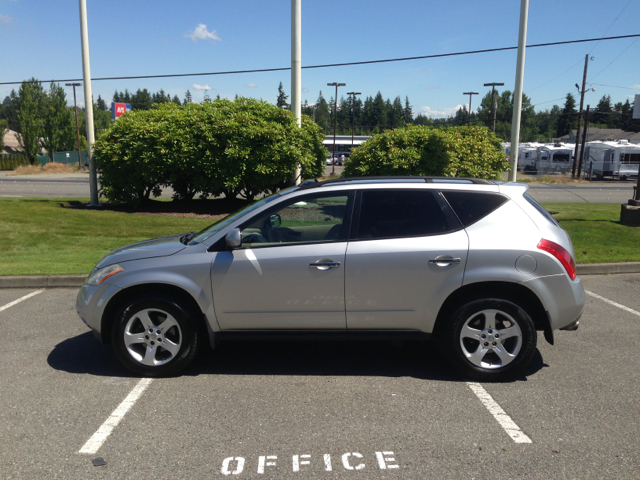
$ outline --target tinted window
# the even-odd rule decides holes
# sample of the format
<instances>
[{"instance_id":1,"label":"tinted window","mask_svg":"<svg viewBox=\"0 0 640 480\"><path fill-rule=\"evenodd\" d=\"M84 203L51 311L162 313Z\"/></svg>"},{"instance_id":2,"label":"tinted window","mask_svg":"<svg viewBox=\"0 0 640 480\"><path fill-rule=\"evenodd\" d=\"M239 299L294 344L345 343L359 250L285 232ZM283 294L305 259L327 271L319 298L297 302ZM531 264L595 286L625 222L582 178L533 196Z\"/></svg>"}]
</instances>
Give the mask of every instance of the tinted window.
<instances>
[{"instance_id":1,"label":"tinted window","mask_svg":"<svg viewBox=\"0 0 640 480\"><path fill-rule=\"evenodd\" d=\"M524 194L524 198L540 213L548 220L555 225L559 225L557 221L539 204L530 196L528 194Z\"/></svg>"},{"instance_id":2,"label":"tinted window","mask_svg":"<svg viewBox=\"0 0 640 480\"><path fill-rule=\"evenodd\" d=\"M364 190L362 196L358 228L358 239L390 238L422 236L446 233L448 229L448 222L440 206L430 191L404 190Z\"/></svg>"},{"instance_id":3,"label":"tinted window","mask_svg":"<svg viewBox=\"0 0 640 480\"><path fill-rule=\"evenodd\" d=\"M499 194L472 192L448 191L442 191L443 195L447 200L463 225L467 227L475 223L495 210L508 200L507 198Z\"/></svg>"},{"instance_id":4,"label":"tinted window","mask_svg":"<svg viewBox=\"0 0 640 480\"><path fill-rule=\"evenodd\" d=\"M255 217L241 227L242 239L242 247L258 248L290 244L334 242L346 239L344 224L347 214L349 199L349 194L322 194L304 196L278 206Z\"/></svg>"}]
</instances>

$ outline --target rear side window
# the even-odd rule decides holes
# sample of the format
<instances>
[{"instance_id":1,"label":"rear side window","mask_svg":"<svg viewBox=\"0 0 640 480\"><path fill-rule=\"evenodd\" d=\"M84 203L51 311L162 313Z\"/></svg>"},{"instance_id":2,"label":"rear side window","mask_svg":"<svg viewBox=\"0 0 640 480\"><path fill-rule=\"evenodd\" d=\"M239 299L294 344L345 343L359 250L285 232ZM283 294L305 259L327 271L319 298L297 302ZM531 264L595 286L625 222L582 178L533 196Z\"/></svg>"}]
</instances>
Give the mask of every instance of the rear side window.
<instances>
[{"instance_id":1,"label":"rear side window","mask_svg":"<svg viewBox=\"0 0 640 480\"><path fill-rule=\"evenodd\" d=\"M449 203L465 228L477 222L498 208L509 199L499 194L480 192L442 191L443 195Z\"/></svg>"},{"instance_id":2,"label":"rear side window","mask_svg":"<svg viewBox=\"0 0 640 480\"><path fill-rule=\"evenodd\" d=\"M362 195L357 234L358 239L374 239L408 237L425 236L445 233L451 229L444 213L438 202L431 191L417 190L363 190Z\"/></svg>"},{"instance_id":3,"label":"rear side window","mask_svg":"<svg viewBox=\"0 0 640 480\"><path fill-rule=\"evenodd\" d=\"M550 213L548 212L528 194L523 194L524 198L540 213L549 221L555 225L559 226L559 224L556 220L556 219L552 217Z\"/></svg>"}]
</instances>

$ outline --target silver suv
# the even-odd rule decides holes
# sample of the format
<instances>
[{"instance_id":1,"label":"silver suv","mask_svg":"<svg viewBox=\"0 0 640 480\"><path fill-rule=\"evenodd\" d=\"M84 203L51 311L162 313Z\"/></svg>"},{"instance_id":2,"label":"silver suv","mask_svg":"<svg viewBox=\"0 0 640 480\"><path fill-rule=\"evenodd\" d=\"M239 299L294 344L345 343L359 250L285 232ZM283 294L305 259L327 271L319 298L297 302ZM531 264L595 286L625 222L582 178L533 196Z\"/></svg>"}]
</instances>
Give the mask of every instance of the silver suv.
<instances>
[{"instance_id":1,"label":"silver suv","mask_svg":"<svg viewBox=\"0 0 640 480\"><path fill-rule=\"evenodd\" d=\"M303 184L267 197L202 231L141 242L114 250L98 263L77 296L77 312L101 342L113 343L116 355L128 369L145 376L173 375L185 368L203 346L231 337L292 335L332 336L435 337L452 364L466 377L487 381L511 378L528 364L535 353L538 330L553 345L554 329L575 330L584 308L584 288L576 273L571 238L547 212L526 193L528 186L459 178L395 177L341 179Z\"/></svg>"}]
</instances>

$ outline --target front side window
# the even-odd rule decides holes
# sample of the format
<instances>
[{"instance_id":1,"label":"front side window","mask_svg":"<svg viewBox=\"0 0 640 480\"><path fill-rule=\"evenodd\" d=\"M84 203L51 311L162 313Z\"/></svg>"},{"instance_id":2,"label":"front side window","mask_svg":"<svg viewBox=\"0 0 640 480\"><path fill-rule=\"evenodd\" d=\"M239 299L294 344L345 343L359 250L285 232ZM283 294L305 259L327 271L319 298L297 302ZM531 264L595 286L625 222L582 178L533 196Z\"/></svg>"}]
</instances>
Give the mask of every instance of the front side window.
<instances>
[{"instance_id":1,"label":"front side window","mask_svg":"<svg viewBox=\"0 0 640 480\"><path fill-rule=\"evenodd\" d=\"M423 236L447 233L450 229L448 221L439 203L431 191L419 190L363 190L357 232L357 239L379 239Z\"/></svg>"},{"instance_id":2,"label":"front side window","mask_svg":"<svg viewBox=\"0 0 640 480\"><path fill-rule=\"evenodd\" d=\"M347 231L345 221L348 216L349 194L343 194L330 195L324 194L318 194L301 197L269 210L255 217L241 227L242 239L242 247L258 248L279 245L332 242L346 240Z\"/></svg>"}]
</instances>

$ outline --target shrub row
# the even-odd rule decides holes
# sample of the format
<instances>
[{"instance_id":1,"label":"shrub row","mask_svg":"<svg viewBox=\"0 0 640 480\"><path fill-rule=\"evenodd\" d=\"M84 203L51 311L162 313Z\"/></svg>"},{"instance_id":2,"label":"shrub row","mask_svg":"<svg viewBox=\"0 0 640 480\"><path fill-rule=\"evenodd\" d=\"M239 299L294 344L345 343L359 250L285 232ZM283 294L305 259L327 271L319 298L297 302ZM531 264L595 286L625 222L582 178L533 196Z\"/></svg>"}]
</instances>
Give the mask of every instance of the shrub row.
<instances>
[{"instance_id":1,"label":"shrub row","mask_svg":"<svg viewBox=\"0 0 640 480\"><path fill-rule=\"evenodd\" d=\"M159 196L163 187L172 187L175 200L191 200L197 195L203 198L224 195L233 199L239 195L251 200L258 195L272 193L290 184L297 165L302 165L302 178L315 178L322 175L327 151L322 144L323 138L320 128L307 117L303 117L302 128L298 128L292 113L265 102L241 97L235 101L218 100L208 103L181 106L166 102L151 110L128 112L117 120L113 126L95 143L94 156L100 169L103 193L110 201L134 206L145 202L152 196Z\"/></svg>"},{"instance_id":2,"label":"shrub row","mask_svg":"<svg viewBox=\"0 0 640 480\"><path fill-rule=\"evenodd\" d=\"M503 171L507 170L509 166L498 139L487 127L457 127L442 129L425 126L409 126L391 130L375 136L354 150L344 169L343 176L347 177L392 175L471 177L495 180L500 179Z\"/></svg>"},{"instance_id":3,"label":"shrub row","mask_svg":"<svg viewBox=\"0 0 640 480\"><path fill-rule=\"evenodd\" d=\"M23 154L14 154L8 155L4 154L0 154L0 170L13 170L21 166L25 166L29 165L29 160L27 156Z\"/></svg>"}]
</instances>

